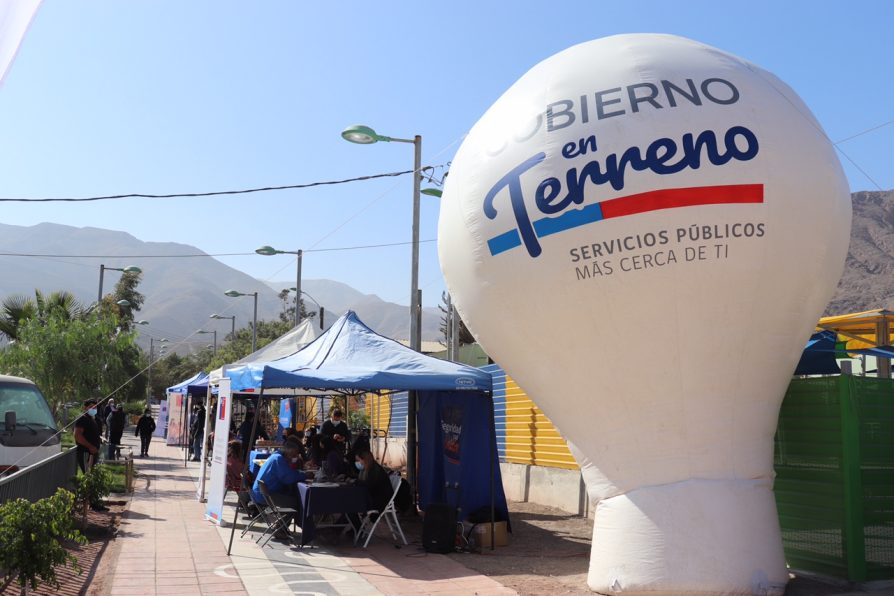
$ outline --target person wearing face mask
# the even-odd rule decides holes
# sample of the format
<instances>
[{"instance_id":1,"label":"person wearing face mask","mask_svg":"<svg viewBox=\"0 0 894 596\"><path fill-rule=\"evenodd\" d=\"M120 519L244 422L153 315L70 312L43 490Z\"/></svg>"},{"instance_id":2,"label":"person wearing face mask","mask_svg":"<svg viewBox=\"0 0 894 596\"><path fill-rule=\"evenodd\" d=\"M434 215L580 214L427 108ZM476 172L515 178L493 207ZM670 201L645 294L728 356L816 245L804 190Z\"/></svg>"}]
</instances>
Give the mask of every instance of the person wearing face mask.
<instances>
[{"instance_id":1,"label":"person wearing face mask","mask_svg":"<svg viewBox=\"0 0 894 596\"><path fill-rule=\"evenodd\" d=\"M371 452L367 448L356 451L355 458L355 466L359 473L357 481L358 485L364 486L369 490L371 508L381 512L388 503L392 495L393 489L387 472L375 459Z\"/></svg>"},{"instance_id":2,"label":"person wearing face mask","mask_svg":"<svg viewBox=\"0 0 894 596\"><path fill-rule=\"evenodd\" d=\"M351 435L347 425L342 418L343 414L341 410L337 409L332 411L330 419L324 422L321 429L320 434L324 442L325 455L327 455L329 450L333 448L338 450L341 454L345 454L346 448L350 441Z\"/></svg>"},{"instance_id":3,"label":"person wearing face mask","mask_svg":"<svg viewBox=\"0 0 894 596\"><path fill-rule=\"evenodd\" d=\"M264 498L260 491L259 481L265 482L274 502L277 506L296 508L297 502L297 483L306 480L306 475L301 469L300 446L297 440L287 440L281 450L267 458L257 474L251 490L252 498L254 502L261 505L265 504Z\"/></svg>"},{"instance_id":4,"label":"person wearing face mask","mask_svg":"<svg viewBox=\"0 0 894 596\"><path fill-rule=\"evenodd\" d=\"M74 438L76 445L76 455L79 466L82 472L86 472L96 461L101 443L101 434L95 418L97 413L97 399L89 399L84 402L84 412L74 423Z\"/></svg>"}]
</instances>

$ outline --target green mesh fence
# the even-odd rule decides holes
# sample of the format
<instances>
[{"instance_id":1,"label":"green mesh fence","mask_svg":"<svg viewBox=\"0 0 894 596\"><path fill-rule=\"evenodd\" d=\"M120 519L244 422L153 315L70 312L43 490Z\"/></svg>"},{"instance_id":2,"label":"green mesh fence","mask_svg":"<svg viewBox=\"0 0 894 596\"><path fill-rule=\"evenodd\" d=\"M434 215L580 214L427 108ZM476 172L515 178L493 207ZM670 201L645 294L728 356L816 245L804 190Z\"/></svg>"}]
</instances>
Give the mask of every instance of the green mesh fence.
<instances>
[{"instance_id":1,"label":"green mesh fence","mask_svg":"<svg viewBox=\"0 0 894 596\"><path fill-rule=\"evenodd\" d=\"M894 579L894 380L842 376L793 380L782 404L775 443L776 497L786 557L791 567L858 581Z\"/></svg>"}]
</instances>

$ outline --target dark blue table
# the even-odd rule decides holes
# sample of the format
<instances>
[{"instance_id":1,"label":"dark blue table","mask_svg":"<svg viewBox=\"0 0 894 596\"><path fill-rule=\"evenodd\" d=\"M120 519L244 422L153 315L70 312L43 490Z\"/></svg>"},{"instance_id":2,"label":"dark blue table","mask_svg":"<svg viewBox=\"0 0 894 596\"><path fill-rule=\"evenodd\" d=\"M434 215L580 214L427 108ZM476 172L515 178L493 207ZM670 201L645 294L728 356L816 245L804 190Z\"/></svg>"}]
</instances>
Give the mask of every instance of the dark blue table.
<instances>
[{"instance_id":1,"label":"dark blue table","mask_svg":"<svg viewBox=\"0 0 894 596\"><path fill-rule=\"evenodd\" d=\"M331 514L342 514L366 512L369 508L369 492L366 487L352 484L347 485L331 483L309 484L303 483L298 483L299 500L299 524L302 529L301 546L305 546L313 540L316 530L314 515Z\"/></svg>"},{"instance_id":2,"label":"dark blue table","mask_svg":"<svg viewBox=\"0 0 894 596\"><path fill-rule=\"evenodd\" d=\"M253 476L256 476L260 469L260 465L256 464L254 460L265 460L271 456L273 452L261 452L257 450L252 450L249 454L249 470Z\"/></svg>"}]
</instances>

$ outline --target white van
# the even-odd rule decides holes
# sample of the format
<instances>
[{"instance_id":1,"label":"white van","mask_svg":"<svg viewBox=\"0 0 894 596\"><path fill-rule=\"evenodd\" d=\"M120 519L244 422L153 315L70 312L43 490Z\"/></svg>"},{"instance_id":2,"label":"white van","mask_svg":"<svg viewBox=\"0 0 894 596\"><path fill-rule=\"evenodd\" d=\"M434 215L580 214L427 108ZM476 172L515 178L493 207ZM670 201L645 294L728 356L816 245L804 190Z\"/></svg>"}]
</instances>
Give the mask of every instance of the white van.
<instances>
[{"instance_id":1,"label":"white van","mask_svg":"<svg viewBox=\"0 0 894 596\"><path fill-rule=\"evenodd\" d=\"M0 475L10 473L43 460L61 451L61 443L53 416L42 393L32 381L19 377L0 375Z\"/></svg>"}]
</instances>

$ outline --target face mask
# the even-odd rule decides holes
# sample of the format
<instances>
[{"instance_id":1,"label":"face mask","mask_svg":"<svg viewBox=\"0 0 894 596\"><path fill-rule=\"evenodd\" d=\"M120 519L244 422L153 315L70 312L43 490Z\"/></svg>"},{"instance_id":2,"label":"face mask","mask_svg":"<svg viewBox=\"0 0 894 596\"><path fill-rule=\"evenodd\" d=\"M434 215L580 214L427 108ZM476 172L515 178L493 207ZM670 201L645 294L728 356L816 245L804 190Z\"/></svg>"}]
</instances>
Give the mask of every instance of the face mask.
<instances>
[{"instance_id":1,"label":"face mask","mask_svg":"<svg viewBox=\"0 0 894 596\"><path fill-rule=\"evenodd\" d=\"M298 463L299 459L298 457L295 457L291 458L291 463L296 464L294 463Z\"/></svg>"},{"instance_id":2,"label":"face mask","mask_svg":"<svg viewBox=\"0 0 894 596\"><path fill-rule=\"evenodd\" d=\"M362 462L357 461L355 464L356 469L362 471L364 468L364 463Z\"/></svg>"},{"instance_id":3,"label":"face mask","mask_svg":"<svg viewBox=\"0 0 894 596\"><path fill-rule=\"evenodd\" d=\"M97 414L97 410L95 407L93 408L88 409L88 413L90 416L94 416Z\"/></svg>"}]
</instances>

